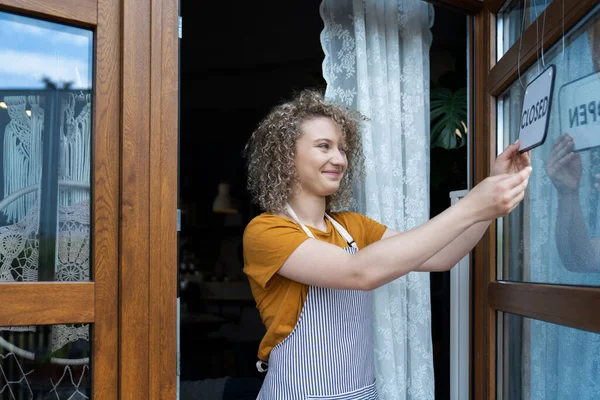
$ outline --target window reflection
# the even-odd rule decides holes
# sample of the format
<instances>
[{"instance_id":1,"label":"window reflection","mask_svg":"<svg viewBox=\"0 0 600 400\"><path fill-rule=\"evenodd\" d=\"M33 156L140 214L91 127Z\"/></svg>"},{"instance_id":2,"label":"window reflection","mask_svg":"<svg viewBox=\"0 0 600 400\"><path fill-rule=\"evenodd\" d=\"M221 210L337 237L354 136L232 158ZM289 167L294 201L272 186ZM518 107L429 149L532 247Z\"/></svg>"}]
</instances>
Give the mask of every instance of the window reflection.
<instances>
[{"instance_id":1,"label":"window reflection","mask_svg":"<svg viewBox=\"0 0 600 400\"><path fill-rule=\"evenodd\" d=\"M90 279L90 214L92 63L93 36L91 31L0 12L0 282L65 281L84 281ZM62 398L83 399L90 397L90 324L62 324L50 326L0 327L0 399Z\"/></svg>"},{"instance_id":2,"label":"window reflection","mask_svg":"<svg viewBox=\"0 0 600 400\"><path fill-rule=\"evenodd\" d=\"M499 110L505 139L512 142L518 138L521 106L526 85L533 80L550 64L556 64L557 71L547 138L543 145L532 150L532 165L534 170L530 179L527 198L517 211L504 220L504 254L501 279L566 284L600 285L600 116L597 112L600 108L600 20L597 8L566 36L564 53L562 42L557 43L545 56L545 66L541 59L499 98Z\"/></svg>"},{"instance_id":3,"label":"window reflection","mask_svg":"<svg viewBox=\"0 0 600 400\"><path fill-rule=\"evenodd\" d=\"M93 33L87 30L0 12L0 166L0 282L57 281L81 281L90 279L90 214L92 65Z\"/></svg>"},{"instance_id":4,"label":"window reflection","mask_svg":"<svg viewBox=\"0 0 600 400\"><path fill-rule=\"evenodd\" d=\"M497 14L497 23L498 45L497 58L498 60L507 52L509 48L519 40L523 32L531 25L535 23L544 24L544 11L553 0L524 1L516 0L512 1L507 1Z\"/></svg>"},{"instance_id":5,"label":"window reflection","mask_svg":"<svg viewBox=\"0 0 600 400\"><path fill-rule=\"evenodd\" d=\"M0 399L89 399L91 394L91 379L89 358L91 353L89 338L89 325L63 325L24 327L13 327L8 331L0 332Z\"/></svg>"},{"instance_id":6,"label":"window reflection","mask_svg":"<svg viewBox=\"0 0 600 400\"><path fill-rule=\"evenodd\" d=\"M44 89L50 84L55 87L86 90L92 88L92 32L87 30L0 12L0 80L0 89Z\"/></svg>"},{"instance_id":7,"label":"window reflection","mask_svg":"<svg viewBox=\"0 0 600 400\"><path fill-rule=\"evenodd\" d=\"M503 382L498 388L498 399L517 400L521 399L534 400L561 400L565 399L594 400L600 398L600 363L600 338L599 334L507 313L503 313L503 326L502 333L499 337L498 369L504 378L498 381Z\"/></svg>"}]
</instances>

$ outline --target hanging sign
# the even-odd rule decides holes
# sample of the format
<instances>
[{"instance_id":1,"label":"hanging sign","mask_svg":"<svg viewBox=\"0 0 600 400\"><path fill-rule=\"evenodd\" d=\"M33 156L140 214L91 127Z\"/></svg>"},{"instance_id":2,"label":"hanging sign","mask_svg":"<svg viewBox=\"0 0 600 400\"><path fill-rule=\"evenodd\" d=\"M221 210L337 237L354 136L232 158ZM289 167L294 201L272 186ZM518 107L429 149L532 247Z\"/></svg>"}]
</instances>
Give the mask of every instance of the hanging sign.
<instances>
[{"instance_id":1,"label":"hanging sign","mask_svg":"<svg viewBox=\"0 0 600 400\"><path fill-rule=\"evenodd\" d=\"M549 118L551 108L556 66L552 65L544 71L533 81L526 88L521 115L521 119L519 136L520 144L519 151L524 152L539 146L543 144L547 134Z\"/></svg>"},{"instance_id":2,"label":"hanging sign","mask_svg":"<svg viewBox=\"0 0 600 400\"><path fill-rule=\"evenodd\" d=\"M559 102L561 133L568 133L573 139L574 146L573 150L578 151L597 146L600 146L600 76L595 73L565 84L559 89Z\"/></svg>"}]
</instances>

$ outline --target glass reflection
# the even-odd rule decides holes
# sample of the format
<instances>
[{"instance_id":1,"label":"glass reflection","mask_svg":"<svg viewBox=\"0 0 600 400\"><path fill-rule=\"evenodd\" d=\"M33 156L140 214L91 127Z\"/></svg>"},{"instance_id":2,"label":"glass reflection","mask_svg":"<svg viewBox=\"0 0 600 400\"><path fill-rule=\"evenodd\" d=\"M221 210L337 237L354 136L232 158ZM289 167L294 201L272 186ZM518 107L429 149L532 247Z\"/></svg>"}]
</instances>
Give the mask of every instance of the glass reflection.
<instances>
[{"instance_id":1,"label":"glass reflection","mask_svg":"<svg viewBox=\"0 0 600 400\"><path fill-rule=\"evenodd\" d=\"M92 32L87 30L6 13L0 12L0 76L0 89L44 89L49 87L89 90L92 86Z\"/></svg>"},{"instance_id":2,"label":"glass reflection","mask_svg":"<svg viewBox=\"0 0 600 400\"><path fill-rule=\"evenodd\" d=\"M88 334L89 330L89 325L57 325L51 326L13 327L8 331L0 332L0 399L4 400L63 399L87 399L91 397L90 383L91 379L89 358L91 352ZM69 335L76 330L82 331L80 337ZM71 328L70 333L64 328Z\"/></svg>"},{"instance_id":3,"label":"glass reflection","mask_svg":"<svg viewBox=\"0 0 600 400\"><path fill-rule=\"evenodd\" d=\"M558 254L563 264L569 271L578 272L600 272L600 238L596 236L592 237L590 228L586 222L585 214L591 214L588 212L584 212L585 204L582 205L580 190L583 172L582 163L582 153L573 151L575 144L574 139L568 134L562 134L554 141L552 150L545 163L546 172L556 190L558 199L557 206L557 213L555 229ZM600 189L600 175L596 173L592 180L597 180L593 185L596 189ZM591 193L587 196L593 201L595 196ZM590 166L592 170L595 166Z\"/></svg>"},{"instance_id":4,"label":"glass reflection","mask_svg":"<svg viewBox=\"0 0 600 400\"><path fill-rule=\"evenodd\" d=\"M55 281L81 281L90 279L90 213L92 74L93 33L87 30L0 12L0 166L0 282Z\"/></svg>"},{"instance_id":5,"label":"glass reflection","mask_svg":"<svg viewBox=\"0 0 600 400\"><path fill-rule=\"evenodd\" d=\"M545 56L545 67L555 63L557 71L547 138L543 145L532 150L532 165L534 169L529 181L528 196L517 212L504 219L504 253L501 279L562 284L600 285L600 113L600 51L600 14L597 7L565 37L565 52L560 41ZM522 102L526 85L537 77L545 68L541 59L499 98L503 132L506 140L514 141L518 138Z\"/></svg>"},{"instance_id":6,"label":"glass reflection","mask_svg":"<svg viewBox=\"0 0 600 400\"><path fill-rule=\"evenodd\" d=\"M90 279L90 224L91 126L92 64L93 35L90 31L0 12L0 282L65 281L81 281ZM86 399L90 397L90 325L61 324L49 326L0 327L0 399Z\"/></svg>"},{"instance_id":7,"label":"glass reflection","mask_svg":"<svg viewBox=\"0 0 600 400\"><path fill-rule=\"evenodd\" d=\"M599 334L507 313L503 313L503 326L498 357L498 369L504 378L498 381L504 383L498 386L498 399L515 400L561 400L565 399L594 400L600 398L600 338Z\"/></svg>"},{"instance_id":8,"label":"glass reflection","mask_svg":"<svg viewBox=\"0 0 600 400\"><path fill-rule=\"evenodd\" d=\"M544 11L553 0L524 1L516 0L506 2L497 15L498 30L497 31L499 44L497 54L498 60L507 52L509 48L519 40L523 32L531 25L535 23L541 24L545 24Z\"/></svg>"}]
</instances>

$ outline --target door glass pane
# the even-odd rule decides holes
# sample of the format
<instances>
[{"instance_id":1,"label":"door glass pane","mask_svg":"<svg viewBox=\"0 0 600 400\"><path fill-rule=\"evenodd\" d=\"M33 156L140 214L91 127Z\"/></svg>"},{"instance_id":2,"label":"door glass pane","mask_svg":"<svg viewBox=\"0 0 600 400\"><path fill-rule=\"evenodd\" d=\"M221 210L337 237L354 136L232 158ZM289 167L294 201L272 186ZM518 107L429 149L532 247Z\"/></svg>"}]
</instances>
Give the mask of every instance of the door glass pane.
<instances>
[{"instance_id":1,"label":"door glass pane","mask_svg":"<svg viewBox=\"0 0 600 400\"><path fill-rule=\"evenodd\" d=\"M55 281L81 281L90 279L90 176L91 172L92 70L93 32L87 30L0 12L0 256L0 282Z\"/></svg>"},{"instance_id":2,"label":"door glass pane","mask_svg":"<svg viewBox=\"0 0 600 400\"><path fill-rule=\"evenodd\" d=\"M584 20L566 35L564 51L560 41L545 55L546 65L556 64L556 81L550 110L548 134L544 144L531 151L533 169L525 199L509 217L503 219L498 249L502 259L497 279L563 284L600 286L600 156L600 106L598 95L600 88L600 7L596 7ZM504 146L515 141L519 134L521 109L526 85L538 76L545 67L541 63L534 65L503 94L498 97L498 134ZM571 146L564 133L574 140Z\"/></svg>"},{"instance_id":3,"label":"door glass pane","mask_svg":"<svg viewBox=\"0 0 600 400\"><path fill-rule=\"evenodd\" d=\"M503 323L499 335L497 364L498 380L498 399L557 400L567 399L590 400L600 399L600 335L595 333L506 313L499 313Z\"/></svg>"},{"instance_id":4,"label":"door glass pane","mask_svg":"<svg viewBox=\"0 0 600 400\"><path fill-rule=\"evenodd\" d=\"M508 0L497 15L497 58L498 60L507 52L509 48L519 40L523 32L534 23L545 25L545 16L543 12L553 0L524 1L520 0Z\"/></svg>"},{"instance_id":5,"label":"door glass pane","mask_svg":"<svg viewBox=\"0 0 600 400\"><path fill-rule=\"evenodd\" d=\"M14 327L7 331L0 332L0 399L4 400L39 399L90 399L90 358L89 325L80 325L67 325Z\"/></svg>"}]
</instances>

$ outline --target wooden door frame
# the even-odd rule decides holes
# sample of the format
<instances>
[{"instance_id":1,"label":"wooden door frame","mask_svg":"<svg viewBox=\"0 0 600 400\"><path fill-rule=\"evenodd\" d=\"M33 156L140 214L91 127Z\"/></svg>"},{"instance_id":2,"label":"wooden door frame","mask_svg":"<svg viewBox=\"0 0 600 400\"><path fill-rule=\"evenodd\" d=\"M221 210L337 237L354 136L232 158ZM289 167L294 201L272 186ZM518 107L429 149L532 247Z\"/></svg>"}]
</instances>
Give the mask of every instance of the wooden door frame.
<instances>
[{"instance_id":1,"label":"wooden door frame","mask_svg":"<svg viewBox=\"0 0 600 400\"><path fill-rule=\"evenodd\" d=\"M176 356L177 236L176 230L178 131L178 4L176 0L134 0L125 2L118 0L0 0L0 10L95 29L93 180L93 281L77 283L43 283L1 284L0 301L11 301L14 307L0 311L1 324L12 325L81 322L94 323L92 346L92 374L94 393L100 399L174 399L176 395Z\"/></svg>"},{"instance_id":2,"label":"wooden door frame","mask_svg":"<svg viewBox=\"0 0 600 400\"><path fill-rule=\"evenodd\" d=\"M93 220L91 265L92 265L93 282L56 283L52 282L0 284L0 303L13 304L12 308L4 308L0 316L3 326L72 323L93 323L91 346L93 367L91 371L94 395L103 399L117 399L118 372L116 368L118 356L117 330L118 324L118 254L119 166L118 162L120 130L119 126L120 104L119 96L120 90L119 76L114 77L114 71L120 71L120 34L118 0L103 0L99 13L98 0L35 0L0 0L0 10L79 26L95 30L93 120L94 131L92 149L93 156L91 213Z\"/></svg>"},{"instance_id":3,"label":"wooden door frame","mask_svg":"<svg viewBox=\"0 0 600 400\"><path fill-rule=\"evenodd\" d=\"M120 399L176 399L177 339L176 299L177 295L177 239L176 224L178 177L178 104L179 99L178 10L177 0L132 0L123 2L122 105L121 177L120 264L120 349Z\"/></svg>"},{"instance_id":4,"label":"wooden door frame","mask_svg":"<svg viewBox=\"0 0 600 400\"><path fill-rule=\"evenodd\" d=\"M600 332L600 320L592 318L586 310L595 309L592 305L600 305L600 288L576 288L567 286L504 282L496 280L496 252L502 249L496 249L496 222L494 221L473 252L473 263L471 267L472 285L473 336L471 366L472 388L471 399L496 399L496 326L498 310L549 322ZM499 0L484 0L484 7L475 17L475 30L480 33L475 39L475 57L481 68L474 69L475 107L474 114L482 117L475 119L475 130L483 135L483 139L475 142L472 157L474 161L473 176L474 185L487 177L496 154L496 98L517 79L519 60L520 70L524 71L536 62L538 50L537 43L539 37L545 52L561 37L563 28L561 2L553 2L547 7L545 15L545 30L543 24L531 24L522 35L520 57L514 44L500 60L496 63L496 14L507 1ZM565 0L564 29L565 34L597 4L595 0Z\"/></svg>"},{"instance_id":5,"label":"wooden door frame","mask_svg":"<svg viewBox=\"0 0 600 400\"><path fill-rule=\"evenodd\" d=\"M470 399L487 399L488 383L494 381L495 368L490 368L490 354L493 354L495 342L482 333L495 332L495 315L489 307L487 300L487 287L480 282L488 282L495 277L496 243L495 238L496 226L494 221L472 252L471 277L471 310L472 314L471 343L471 359L470 366L471 386ZM474 67L472 77L474 90L473 95L474 104L473 113L475 132L480 134L480 140L474 140L471 154L473 162L471 172L473 185L477 184L489 176L496 153L496 116L495 101L486 89L488 73L495 60L495 42L492 30L495 25L495 18L486 6L475 16L474 29L478 33L474 38Z\"/></svg>"}]
</instances>

